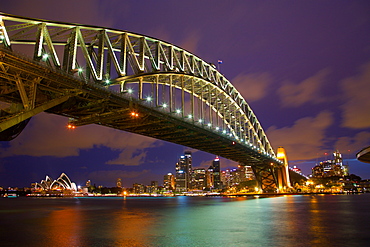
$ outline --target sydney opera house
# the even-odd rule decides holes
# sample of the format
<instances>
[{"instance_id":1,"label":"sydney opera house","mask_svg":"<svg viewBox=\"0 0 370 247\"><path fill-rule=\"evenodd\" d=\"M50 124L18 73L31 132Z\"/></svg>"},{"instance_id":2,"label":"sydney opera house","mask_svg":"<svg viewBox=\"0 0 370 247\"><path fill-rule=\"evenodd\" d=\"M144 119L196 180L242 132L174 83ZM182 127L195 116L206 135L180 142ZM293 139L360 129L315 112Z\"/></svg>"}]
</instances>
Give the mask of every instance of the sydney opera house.
<instances>
[{"instance_id":1,"label":"sydney opera house","mask_svg":"<svg viewBox=\"0 0 370 247\"><path fill-rule=\"evenodd\" d=\"M46 176L45 180L43 180L39 183L35 183L34 185L34 189L38 191L42 191L59 190L66 190L77 191L77 188L75 183L70 180L68 176L64 173L62 173L59 177L58 179L54 180L50 177Z\"/></svg>"}]
</instances>

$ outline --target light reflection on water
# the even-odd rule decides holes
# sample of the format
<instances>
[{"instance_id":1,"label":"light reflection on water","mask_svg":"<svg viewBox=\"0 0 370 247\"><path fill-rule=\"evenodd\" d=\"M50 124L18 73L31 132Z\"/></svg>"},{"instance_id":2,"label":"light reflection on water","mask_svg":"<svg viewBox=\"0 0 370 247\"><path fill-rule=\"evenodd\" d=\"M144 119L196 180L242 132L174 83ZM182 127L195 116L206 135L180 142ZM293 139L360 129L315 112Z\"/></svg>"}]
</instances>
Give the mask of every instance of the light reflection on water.
<instances>
[{"instance_id":1,"label":"light reflection on water","mask_svg":"<svg viewBox=\"0 0 370 247\"><path fill-rule=\"evenodd\" d=\"M0 198L0 246L166 246L366 246L370 240L367 236L370 229L369 223L370 217L370 194L363 195L287 196L254 199L248 198L228 198L216 197L212 198L194 197L159 198L46 198Z\"/></svg>"},{"instance_id":2,"label":"light reflection on water","mask_svg":"<svg viewBox=\"0 0 370 247\"><path fill-rule=\"evenodd\" d=\"M62 246L69 242L71 246L81 246L80 238L79 234L74 234L77 232L81 232L83 220L81 216L81 211L67 206L65 206L59 209L51 211L48 217L44 219L43 226L44 226L45 236L42 240L44 246Z\"/></svg>"}]
</instances>

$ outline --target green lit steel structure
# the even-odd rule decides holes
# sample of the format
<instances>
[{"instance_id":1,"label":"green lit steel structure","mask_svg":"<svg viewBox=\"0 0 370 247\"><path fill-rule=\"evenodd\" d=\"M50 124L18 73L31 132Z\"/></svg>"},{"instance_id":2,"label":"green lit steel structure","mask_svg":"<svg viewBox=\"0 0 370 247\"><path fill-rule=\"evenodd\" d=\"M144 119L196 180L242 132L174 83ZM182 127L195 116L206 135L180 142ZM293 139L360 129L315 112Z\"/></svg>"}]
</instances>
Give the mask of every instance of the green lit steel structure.
<instances>
[{"instance_id":1,"label":"green lit steel structure","mask_svg":"<svg viewBox=\"0 0 370 247\"><path fill-rule=\"evenodd\" d=\"M71 126L97 124L152 137L205 151L254 167L261 184L262 189L266 191L275 191L277 187L286 186L277 184L276 172L284 163L277 159L260 123L250 107L233 85L217 70L216 66L179 47L164 41L131 32L100 27L49 21L22 17L0 13L0 88L1 92L0 101L6 103L8 107L0 112L0 135L3 140L10 140L22 131L30 117L44 111L69 117Z\"/></svg>"}]
</instances>

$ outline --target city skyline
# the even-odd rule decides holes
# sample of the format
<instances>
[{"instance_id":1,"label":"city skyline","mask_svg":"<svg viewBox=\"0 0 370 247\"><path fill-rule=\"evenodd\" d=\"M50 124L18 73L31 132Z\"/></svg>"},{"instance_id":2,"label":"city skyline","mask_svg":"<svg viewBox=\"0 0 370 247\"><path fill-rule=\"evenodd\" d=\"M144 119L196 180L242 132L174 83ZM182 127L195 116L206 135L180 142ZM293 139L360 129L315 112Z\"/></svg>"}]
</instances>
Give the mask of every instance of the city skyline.
<instances>
[{"instance_id":1,"label":"city skyline","mask_svg":"<svg viewBox=\"0 0 370 247\"><path fill-rule=\"evenodd\" d=\"M242 169L240 164L236 167L222 169L220 158L216 155L209 165L205 163L201 166L194 167L192 161L192 151L186 150L178 158L173 170L176 172L168 172L162 176L162 180L155 181L150 177L140 182L134 181L130 186L127 182L124 187L120 177L116 177L114 182L108 181L111 186L107 186L103 184L97 184L89 178L85 181L81 181L77 184L71 181L64 172L56 180L52 180L49 174L45 174L46 178L40 182L32 181L30 186L22 186L26 188L41 187L47 186L52 187L54 183L67 187L71 187L71 183L75 188L89 187L89 186L109 188L109 187L132 188L136 185L144 186L152 186L151 183L156 182L157 186L163 186L165 189L179 193L195 190L221 190L227 186L223 180L233 172L244 171L245 179L250 180L256 180L253 170L251 166L246 166ZM358 175L348 173L348 166L343 164L342 154L337 150L331 156L326 156L324 160L318 161L312 169L311 174L303 174L300 168L293 166L289 166L290 170L301 175L307 179L338 176L341 177L352 175ZM199 178L204 181L204 185L202 189L199 188ZM4 188L14 188L19 186L8 186L0 185ZM205 173L199 177L197 174L201 172ZM369 180L369 178L361 178L364 180ZM294 188L291 184L289 187Z\"/></svg>"},{"instance_id":2,"label":"city skyline","mask_svg":"<svg viewBox=\"0 0 370 247\"><path fill-rule=\"evenodd\" d=\"M234 85L250 105L263 127L275 151L279 145L285 147L291 167L298 166L306 175L316 163L325 159L325 153L330 154L338 149L343 155L344 163L349 165L349 172L365 178L370 178L370 165L356 160L355 153L370 144L370 100L368 96L370 75L370 35L368 31L370 26L370 4L364 1L314 3L286 1L277 3L272 2L234 1L232 5L222 1L211 5L211 1L178 3L168 2L157 3L128 1L124 3L117 1L80 1L69 4L43 1L3 1L1 12L22 16L113 28L140 33L167 41L186 49L207 61L217 64L218 60L223 61L218 68ZM105 183L114 183L114 177L122 177L123 184L133 181L161 180L164 174L171 171L179 156L189 148L154 139L93 125L80 127L73 130L66 129L68 118L42 113L34 117L21 135L11 142L0 142L0 185L25 186L47 174L55 177L64 171L80 183L89 179ZM216 156L192 149L194 167L207 167ZM236 167L237 163L221 158L222 167ZM142 16L138 22L137 15Z\"/></svg>"}]
</instances>

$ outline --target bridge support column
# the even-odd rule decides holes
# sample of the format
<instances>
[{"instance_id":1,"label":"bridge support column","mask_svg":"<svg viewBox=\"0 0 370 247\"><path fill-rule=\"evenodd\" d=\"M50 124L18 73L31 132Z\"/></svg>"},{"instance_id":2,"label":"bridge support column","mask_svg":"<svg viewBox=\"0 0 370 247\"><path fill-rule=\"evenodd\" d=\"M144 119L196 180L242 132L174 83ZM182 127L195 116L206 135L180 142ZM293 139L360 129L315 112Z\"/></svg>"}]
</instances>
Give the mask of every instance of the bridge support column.
<instances>
[{"instance_id":1,"label":"bridge support column","mask_svg":"<svg viewBox=\"0 0 370 247\"><path fill-rule=\"evenodd\" d=\"M253 171L256 177L256 179L258 183L258 187L261 189L262 193L276 193L277 191L277 183L278 183L274 167L274 166L273 162L272 164L260 164L252 166Z\"/></svg>"}]
</instances>

